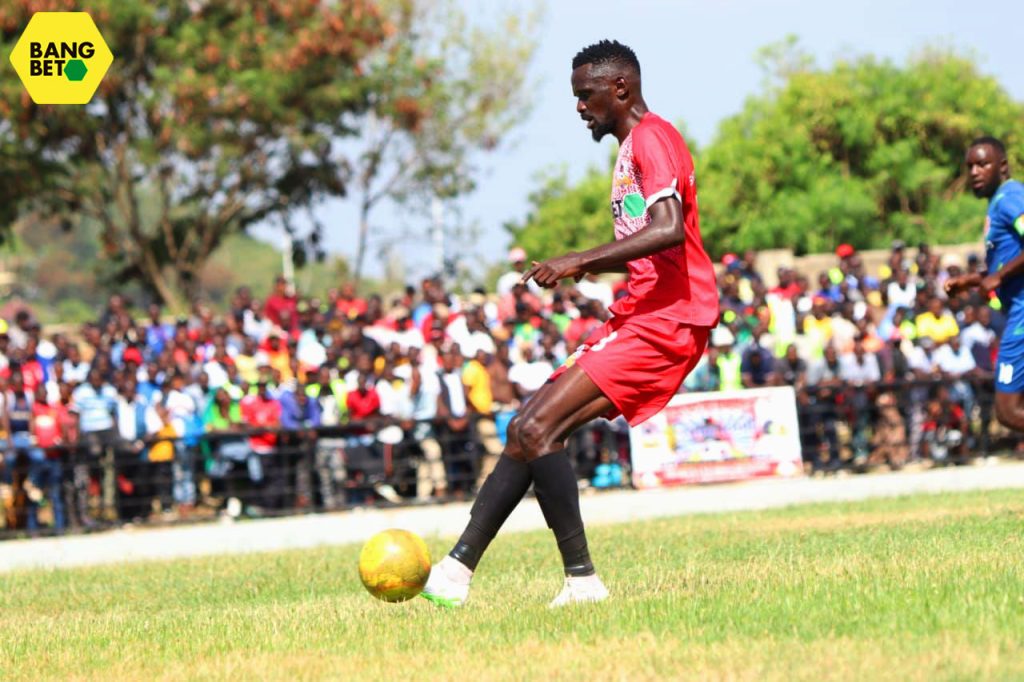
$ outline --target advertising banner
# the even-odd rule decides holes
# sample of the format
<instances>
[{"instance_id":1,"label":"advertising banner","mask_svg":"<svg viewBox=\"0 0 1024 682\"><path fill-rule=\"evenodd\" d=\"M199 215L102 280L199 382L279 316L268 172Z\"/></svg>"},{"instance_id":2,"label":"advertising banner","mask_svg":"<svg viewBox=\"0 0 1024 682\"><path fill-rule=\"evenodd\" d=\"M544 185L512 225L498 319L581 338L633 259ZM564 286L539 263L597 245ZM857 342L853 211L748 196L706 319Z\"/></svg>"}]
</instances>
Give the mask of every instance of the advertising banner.
<instances>
[{"instance_id":1,"label":"advertising banner","mask_svg":"<svg viewBox=\"0 0 1024 682\"><path fill-rule=\"evenodd\" d=\"M638 488L649 488L667 485L709 483L773 476L790 477L803 475L795 394L791 386L708 393L691 393L676 395L665 409L646 422L632 429L630 434L633 483Z\"/></svg>"}]
</instances>

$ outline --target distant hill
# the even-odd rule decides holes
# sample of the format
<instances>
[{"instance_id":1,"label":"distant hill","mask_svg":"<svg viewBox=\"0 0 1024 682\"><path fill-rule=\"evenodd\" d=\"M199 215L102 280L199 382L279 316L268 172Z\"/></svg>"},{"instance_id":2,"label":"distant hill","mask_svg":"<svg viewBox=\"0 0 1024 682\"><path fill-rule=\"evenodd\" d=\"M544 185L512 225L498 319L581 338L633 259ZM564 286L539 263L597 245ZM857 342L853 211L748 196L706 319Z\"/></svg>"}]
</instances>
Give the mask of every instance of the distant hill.
<instances>
[{"instance_id":1,"label":"distant hill","mask_svg":"<svg viewBox=\"0 0 1024 682\"><path fill-rule=\"evenodd\" d=\"M23 220L16 224L11 242L0 249L0 292L7 300L19 300L29 305L44 322L79 322L94 319L114 291L127 295L136 305L143 306L151 299L137 283L115 282L114 273L102 257L96 226L87 222L70 231L63 230L58 221L39 221ZM282 268L282 254L272 245L247 235L234 235L218 248L202 276L202 297L218 310L226 309L232 292L239 286L249 285L256 297L264 297ZM335 256L323 263L313 263L295 272L299 290L323 297L330 287L339 286L350 274L345 258Z\"/></svg>"}]
</instances>

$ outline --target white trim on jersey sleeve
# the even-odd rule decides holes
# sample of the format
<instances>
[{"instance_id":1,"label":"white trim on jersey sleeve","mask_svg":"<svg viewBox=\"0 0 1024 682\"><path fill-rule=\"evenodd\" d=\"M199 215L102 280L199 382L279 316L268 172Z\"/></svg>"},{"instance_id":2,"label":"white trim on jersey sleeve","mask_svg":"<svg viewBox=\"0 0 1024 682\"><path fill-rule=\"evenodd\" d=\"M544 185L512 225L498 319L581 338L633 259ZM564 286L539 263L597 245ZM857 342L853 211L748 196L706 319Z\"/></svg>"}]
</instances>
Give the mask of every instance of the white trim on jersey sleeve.
<instances>
[{"instance_id":1,"label":"white trim on jersey sleeve","mask_svg":"<svg viewBox=\"0 0 1024 682\"><path fill-rule=\"evenodd\" d=\"M646 199L645 208L649 210L653 204L663 198L672 196L681 202L681 195L676 189L678 182L678 178L673 178L671 185L663 189L656 192Z\"/></svg>"}]
</instances>

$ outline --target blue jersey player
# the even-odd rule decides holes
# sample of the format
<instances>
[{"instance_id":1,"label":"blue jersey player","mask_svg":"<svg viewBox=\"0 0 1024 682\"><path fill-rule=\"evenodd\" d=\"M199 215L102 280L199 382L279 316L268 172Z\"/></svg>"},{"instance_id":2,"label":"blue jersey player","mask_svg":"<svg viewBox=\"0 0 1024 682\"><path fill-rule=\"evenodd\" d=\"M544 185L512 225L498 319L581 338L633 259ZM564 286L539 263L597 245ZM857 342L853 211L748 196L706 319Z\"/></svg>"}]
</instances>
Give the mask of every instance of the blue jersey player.
<instances>
[{"instance_id":1,"label":"blue jersey player","mask_svg":"<svg viewBox=\"0 0 1024 682\"><path fill-rule=\"evenodd\" d=\"M996 389L995 412L1000 423L1016 431L1024 431L1024 184L1011 178L1005 147L996 137L982 137L973 141L966 154L966 164L971 187L976 197L989 199L984 232L987 274L973 273L952 278L946 282L945 289L950 296L970 287L980 287L985 293L996 291L1008 321L1000 341L996 370Z\"/></svg>"}]
</instances>

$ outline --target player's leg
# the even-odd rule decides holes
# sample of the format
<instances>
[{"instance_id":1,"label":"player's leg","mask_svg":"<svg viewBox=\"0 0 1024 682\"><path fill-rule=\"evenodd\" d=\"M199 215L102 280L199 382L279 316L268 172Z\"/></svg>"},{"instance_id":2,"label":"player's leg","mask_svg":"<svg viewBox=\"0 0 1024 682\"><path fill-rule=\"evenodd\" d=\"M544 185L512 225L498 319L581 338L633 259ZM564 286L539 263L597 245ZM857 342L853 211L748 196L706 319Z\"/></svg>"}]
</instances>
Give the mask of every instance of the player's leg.
<instances>
[{"instance_id":1,"label":"player's leg","mask_svg":"<svg viewBox=\"0 0 1024 682\"><path fill-rule=\"evenodd\" d=\"M509 424L506 448L478 494L470 513L470 521L451 552L435 566L422 594L427 599L443 606L460 606L467 600L471 577L483 553L533 482L539 498L551 496L542 491L553 490L556 498L562 495L574 496L567 500L569 513L550 509L566 502L556 501L551 505L541 502L545 517L554 529L557 524L556 537L570 536L571 557L586 559L581 568L590 567L589 574L593 575L579 517L578 490L574 474L566 457L563 466L541 467L543 482L537 483L529 460L535 459L524 450L520 435L523 423L535 428L540 422L539 414L551 415L555 419L553 428L566 429L562 424L583 423L611 409L611 403L602 397L596 405L580 404L581 397L574 403L567 400L564 383L567 371L533 395L522 412ZM571 489L564 484L565 471L568 467ZM581 413L574 421L572 410ZM556 474L546 473L549 468Z\"/></svg>"},{"instance_id":2,"label":"player's leg","mask_svg":"<svg viewBox=\"0 0 1024 682\"><path fill-rule=\"evenodd\" d=\"M1024 394L997 391L995 398L995 411L998 421L1006 427L1019 432L1024 432Z\"/></svg>"},{"instance_id":3,"label":"player's leg","mask_svg":"<svg viewBox=\"0 0 1024 682\"><path fill-rule=\"evenodd\" d=\"M519 446L517 425L522 415L517 415L508 426L505 449L481 487L470 511L470 521L452 550L432 570L428 581L422 593L423 597L439 605L450 607L461 606L467 600L471 578L483 554L505 521L526 493L532 483L532 475ZM549 390L553 382L542 387L528 402L523 414Z\"/></svg>"},{"instance_id":4,"label":"player's leg","mask_svg":"<svg viewBox=\"0 0 1024 682\"><path fill-rule=\"evenodd\" d=\"M1001 339L996 365L995 388L995 411L997 420L1005 426L1019 432L1024 432L1024 343L1008 334ZM1012 315L1007 325L1007 329L1017 328L1024 323L1015 319L1017 315Z\"/></svg>"},{"instance_id":5,"label":"player's leg","mask_svg":"<svg viewBox=\"0 0 1024 682\"><path fill-rule=\"evenodd\" d=\"M580 509L577 479L565 448L565 439L580 426L615 409L614 405L578 365L569 369L533 407L525 413L518 427L518 438L522 453L528 462L537 499L548 525L554 533L562 558L566 581L562 591L550 605L555 606L604 600L609 594L596 574L591 558Z\"/></svg>"}]
</instances>

